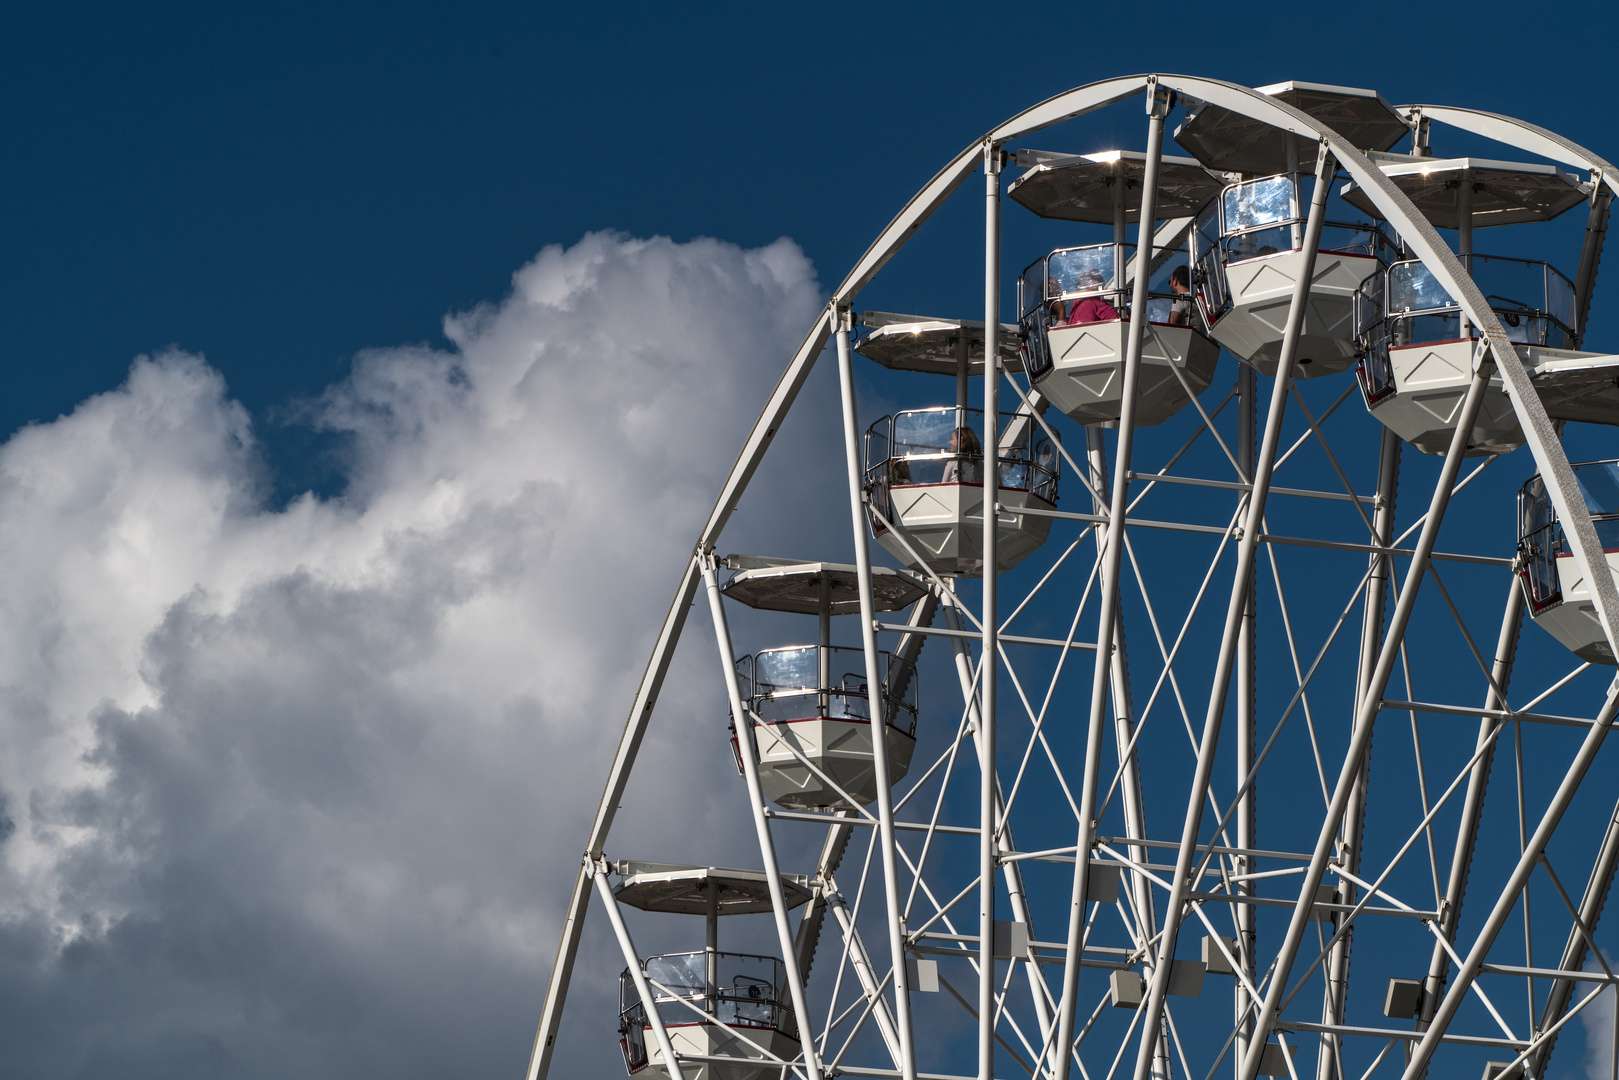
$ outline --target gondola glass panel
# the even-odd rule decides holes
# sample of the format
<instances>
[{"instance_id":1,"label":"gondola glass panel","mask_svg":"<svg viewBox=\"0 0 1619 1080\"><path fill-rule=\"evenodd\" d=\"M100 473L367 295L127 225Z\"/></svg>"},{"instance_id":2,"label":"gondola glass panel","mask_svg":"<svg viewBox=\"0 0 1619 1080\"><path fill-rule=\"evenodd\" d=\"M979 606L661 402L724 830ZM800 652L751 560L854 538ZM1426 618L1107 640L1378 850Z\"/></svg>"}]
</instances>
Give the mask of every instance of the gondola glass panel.
<instances>
[{"instance_id":1,"label":"gondola glass panel","mask_svg":"<svg viewBox=\"0 0 1619 1080\"><path fill-rule=\"evenodd\" d=\"M872 704L866 681L863 649L807 646L764 650L736 661L736 668L744 704L754 717L753 731L763 793L774 802L789 809L849 808L847 795L863 806L876 799L877 785L872 742ZM903 660L880 651L878 677L882 687L881 701L891 784L905 777L914 751L917 714L917 690L914 668ZM741 753L733 736L733 753Z\"/></svg>"},{"instance_id":2,"label":"gondola glass panel","mask_svg":"<svg viewBox=\"0 0 1619 1080\"><path fill-rule=\"evenodd\" d=\"M977 576L982 574L984 471L982 410L943 407L899 412L872 425L866 435L866 485L872 533L884 548L913 569L928 568L941 575ZM1055 508L1059 475L1057 448L1028 413L1001 414L998 478L998 563L1003 571L1015 566L1045 542L1052 519L1023 511Z\"/></svg>"},{"instance_id":3,"label":"gondola glass panel","mask_svg":"<svg viewBox=\"0 0 1619 1080\"><path fill-rule=\"evenodd\" d=\"M1041 393L1072 418L1084 424L1103 424L1118 421L1123 405L1123 375L1133 296L1128 276L1134 260L1134 245L1103 244L1057 250L1027 267L1018 281L1019 324L1025 340L1024 367ZM1220 348L1205 333L1191 301L1189 264L1182 253L1164 259L1148 281L1147 324L1143 334L1136 417L1137 425L1155 425L1171 417L1211 384Z\"/></svg>"},{"instance_id":4,"label":"gondola glass panel","mask_svg":"<svg viewBox=\"0 0 1619 1080\"><path fill-rule=\"evenodd\" d=\"M1584 661L1612 665L1617 662L1599 621L1587 582L1578 570L1542 478L1537 475L1524 484L1518 495L1519 539L1516 567L1532 620ZM1610 569L1619 572L1619 461L1597 461L1572 466Z\"/></svg>"}]
</instances>

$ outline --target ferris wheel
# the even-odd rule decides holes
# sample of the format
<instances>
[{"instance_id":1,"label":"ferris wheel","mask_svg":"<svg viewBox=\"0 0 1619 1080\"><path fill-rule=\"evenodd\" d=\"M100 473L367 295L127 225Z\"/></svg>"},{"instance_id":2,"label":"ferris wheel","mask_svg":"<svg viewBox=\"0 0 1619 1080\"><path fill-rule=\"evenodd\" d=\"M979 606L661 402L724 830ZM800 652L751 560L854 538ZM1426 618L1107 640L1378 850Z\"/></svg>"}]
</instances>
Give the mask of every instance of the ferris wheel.
<instances>
[{"instance_id":1,"label":"ferris wheel","mask_svg":"<svg viewBox=\"0 0 1619 1080\"><path fill-rule=\"evenodd\" d=\"M585 844L527 1075L548 1076L588 912L610 924L621 970L616 1028L627 1075L705 1080L856 1077L1214 1078L1537 1077L1619 993L1595 936L1619 855L1619 794L1601 747L1619 708L1613 669L1619 614L1619 461L1571 462L1619 426L1619 358L1584 338L1617 175L1603 159L1534 124L1466 108L1391 104L1375 91L1297 82L1252 89L1205 78L1147 75L1096 82L1036 104L970 144L915 195L836 288L753 427L675 588ZM694 803L726 800L758 840L722 866L682 864L679 851L605 853L674 649L684 641L713 665L714 750L734 759L734 788L691 793ZM851 545L831 552L730 552L725 526L829 342L838 368L844 453L797 465L844 472ZM909 239L976 173L984 177L983 317L885 314L855 304ZM857 408L860 363L915 403L880 419ZM654 919L689 924L686 951L646 956L634 936ZM1143 148L1095 151L1088 132L1102 114L1144 128ZM732 915L769 927L767 955L726 950ZM779 638L740 641L728 620L743 608L773 612ZM1003 209L1050 239L1022 253L1002 238Z\"/></svg>"}]
</instances>

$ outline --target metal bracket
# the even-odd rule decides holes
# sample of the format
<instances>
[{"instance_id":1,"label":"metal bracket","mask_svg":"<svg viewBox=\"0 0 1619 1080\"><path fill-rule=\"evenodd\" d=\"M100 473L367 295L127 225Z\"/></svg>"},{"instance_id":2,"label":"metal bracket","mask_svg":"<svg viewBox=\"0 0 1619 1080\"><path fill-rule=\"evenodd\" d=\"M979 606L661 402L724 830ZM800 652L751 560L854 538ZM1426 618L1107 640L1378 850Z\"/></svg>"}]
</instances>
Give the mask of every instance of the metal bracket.
<instances>
[{"instance_id":1,"label":"metal bracket","mask_svg":"<svg viewBox=\"0 0 1619 1080\"><path fill-rule=\"evenodd\" d=\"M1152 119L1165 119L1176 101L1176 94L1171 90L1159 87L1157 76L1149 76L1146 82L1146 114Z\"/></svg>"},{"instance_id":2,"label":"metal bracket","mask_svg":"<svg viewBox=\"0 0 1619 1080\"><path fill-rule=\"evenodd\" d=\"M1488 333L1482 333L1475 348L1471 370L1476 374L1483 370L1486 364L1490 363L1492 359L1492 353Z\"/></svg>"}]
</instances>

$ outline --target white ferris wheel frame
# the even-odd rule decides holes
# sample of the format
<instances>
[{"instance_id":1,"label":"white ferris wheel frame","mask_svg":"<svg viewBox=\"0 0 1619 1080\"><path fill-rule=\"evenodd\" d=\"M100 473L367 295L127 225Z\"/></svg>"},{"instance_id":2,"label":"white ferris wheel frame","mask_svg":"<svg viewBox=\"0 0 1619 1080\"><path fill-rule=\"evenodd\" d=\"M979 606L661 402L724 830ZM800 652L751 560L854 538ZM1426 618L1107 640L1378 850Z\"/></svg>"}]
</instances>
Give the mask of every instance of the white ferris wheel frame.
<instances>
[{"instance_id":1,"label":"white ferris wheel frame","mask_svg":"<svg viewBox=\"0 0 1619 1080\"><path fill-rule=\"evenodd\" d=\"M1310 916L1313 894L1326 872L1403 633L1450 497L1478 401L1492 374L1501 378L1610 645L1619 645L1619 591L1554 425L1495 313L1460 261L1417 208L1366 155L1316 118L1256 90L1225 81L1171 74L1144 74L1105 80L1061 93L1016 115L967 146L909 201L839 284L785 370L744 444L697 539L651 652L583 849L527 1073L528 1080L544 1080L548 1073L591 893L601 890L620 941L629 942L607 888L603 852L675 648L700 585L707 585L722 649L729 645L715 583L715 545L823 349L836 336L867 668L875 671L875 622L857 452L850 350L852 301L968 176L982 167L986 177L985 327L1000 323L999 174L1006 143L1138 95L1146 95L1149 132L1144 200L1152 198L1169 100L1196 99L1287 131L1318 145L1317 170L1344 169L1483 336L1474 355L1472 385L1391 621L1351 735L1349 748L1258 1017L1245 1037L1238 1080L1254 1080ZM1451 954L1456 970L1421 1037L1411 1046L1403 1080L1419 1080L1619 710L1616 682L1467 954ZM1438 122L1586 170L1610 199L1619 195L1619 176L1606 161L1555 133L1511 117L1462 108L1414 104L1397 110L1413 127ZM980 827L980 1078L990 1080L994 1053L994 767L986 768ZM1225 693L1216 683L1163 931L1172 949L1192 860L1200 853L1198 830ZM1154 971L1144 1004L1136 1080L1146 1080L1172 966L1166 962ZM1050 1046L1051 1076L1066 1080L1070 1055L1056 1051L1073 1036L1077 963L1066 964L1057 1040ZM904 963L893 965L900 1076L918 1076L908 1014ZM1094 750L1105 709L1111 606L1103 606L1089 731ZM1111 523L1127 520L1129 411L1119 424ZM894 822L885 784L877 803L889 905L895 904ZM993 747L996 663L984 663L979 681L980 747ZM985 393L986 445L993 445L1000 366L997 350L986 348ZM1546 1009L1555 1022L1516 1061L1529 1059L1561 1025L1573 982L1558 982ZM984 576L983 656L996 657L995 573ZM1234 650L1247 586L1239 568L1222 646L1225 655ZM1119 542L1108 542L1101 595L1104 605L1117 605ZM768 875L781 888L755 778L749 775ZM1262 514L1269 479L1262 452L1247 511L1249 522ZM1125 367L1127 411L1145 320L1133 322ZM1070 930L1082 923L1087 875L1077 859ZM1153 251L1153 215L1146 204L1140 216L1139 253ZM1308 271L1294 295L1289 337L1297 341ZM803 1016L802 987L785 935L783 945L796 1005ZM1619 831L1611 824L1597 861L1619 861ZM1274 437L1287 394L1277 392L1265 432ZM811 1080L822 1075L813 1047L805 1043L804 1073ZM985 528L985 566L995 567L996 528ZM652 1023L676 1075L679 1068L654 1009ZM1262 530L1249 527L1241 534L1250 562ZM1285 339L1277 379L1285 378L1293 352ZM891 947L899 957L899 921L890 912ZM874 738L878 776L886 776L881 738ZM1092 823L1083 821L1077 850L1088 850ZM785 911L777 896L778 928L786 934ZM639 989L646 995L645 975L631 965ZM1589 932L1569 951L1582 956ZM1136 274L1135 288L1144 293L1147 275ZM1320 210L1310 218L1319 236Z\"/></svg>"}]
</instances>

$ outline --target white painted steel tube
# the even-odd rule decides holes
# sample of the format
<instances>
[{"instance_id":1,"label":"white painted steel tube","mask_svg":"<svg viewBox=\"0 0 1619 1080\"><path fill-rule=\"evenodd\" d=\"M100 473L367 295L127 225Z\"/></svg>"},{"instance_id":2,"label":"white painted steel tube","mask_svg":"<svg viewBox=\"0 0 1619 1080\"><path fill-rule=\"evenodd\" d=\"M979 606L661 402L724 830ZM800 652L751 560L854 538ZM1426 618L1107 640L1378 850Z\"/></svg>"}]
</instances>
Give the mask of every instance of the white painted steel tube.
<instances>
[{"instance_id":1,"label":"white painted steel tube","mask_svg":"<svg viewBox=\"0 0 1619 1080\"><path fill-rule=\"evenodd\" d=\"M787 912L779 865L765 809L752 724L741 700L734 663L734 652L712 559L704 559L702 569L723 673L749 794L750 807L755 824L790 994L803 1037L802 1048L808 1080L820 1080L822 1075L813 1040L803 1026L808 1024L810 1015Z\"/></svg>"},{"instance_id":2,"label":"white painted steel tube","mask_svg":"<svg viewBox=\"0 0 1619 1080\"><path fill-rule=\"evenodd\" d=\"M1212 777L1226 702L1236 662L1240 631L1250 595L1254 565L1300 337L1324 221L1326 196L1335 170L1335 161L1323 142L1318 151L1312 201L1302 242L1302 257L1293 292L1273 384L1272 396L1241 538L1238 544L1236 569L1191 788L1158 950L1161 960L1172 959L1183 915L1204 807ZM1142 1018L1143 1035L1134 1076L1141 1080L1149 1076L1152 1049L1147 1040L1155 1039L1161 1024L1171 965L1162 962L1149 987ZM1265 1044L1265 1025L1257 1024L1250 1043L1248 1056L1256 1062Z\"/></svg>"},{"instance_id":3,"label":"white painted steel tube","mask_svg":"<svg viewBox=\"0 0 1619 1080\"><path fill-rule=\"evenodd\" d=\"M641 962L607 881L605 868L597 867L592 874L596 890L600 893L610 924L620 946L658 1045L664 1056L672 1080L685 1080L672 1043L656 1003L655 997L646 978Z\"/></svg>"},{"instance_id":4,"label":"white painted steel tube","mask_svg":"<svg viewBox=\"0 0 1619 1080\"><path fill-rule=\"evenodd\" d=\"M1023 882L1020 862L1001 859L1001 866L1013 920L1027 924L1029 941L1037 938ZM955 665L969 721L976 726L979 712L974 694L971 655L965 637L951 637ZM1037 963L1025 964L1033 1006L1043 1042L1050 1039L1053 1019ZM997 842L997 855L1017 851L1012 829L1008 826L1001 829ZM945 617L951 629L961 630L962 623L953 596L945 607ZM997 785L996 815L1003 820L1005 815L1004 798ZM974 733L975 749L982 756L982 748L978 746L979 735Z\"/></svg>"},{"instance_id":5,"label":"white painted steel tube","mask_svg":"<svg viewBox=\"0 0 1619 1080\"><path fill-rule=\"evenodd\" d=\"M1148 319L1147 298L1157 199L1157 185L1162 153L1164 123L1168 110L1167 96L1161 96L1155 83L1148 82L1146 102L1149 122L1131 313L1125 359L1106 552L1099 580L1098 642L1094 666L1073 880L1067 932L1067 956L1059 1005L1058 1033L1051 1050L1050 1070L1055 1080L1067 1080L1072 1055L1088 887L1088 862L1095 835L1095 809L1099 791L1101 749L1106 719L1113 644L1119 613L1119 573L1122 561L1142 345Z\"/></svg>"},{"instance_id":6,"label":"white painted steel tube","mask_svg":"<svg viewBox=\"0 0 1619 1080\"><path fill-rule=\"evenodd\" d=\"M1248 577L1248 593L1238 634L1237 679L1238 730L1236 752L1236 783L1241 789L1254 766L1257 739L1256 628L1255 573L1251 567ZM1250 1000L1246 986L1254 983L1257 940L1255 905L1237 904L1233 913L1237 939L1236 957L1243 978L1234 978L1233 1021L1237 1028L1233 1050L1233 1067L1239 1069L1251 1033ZM1258 373L1251 365L1239 364L1238 462L1246 479L1252 481L1256 455L1257 391ZM1237 847L1247 849L1256 848L1257 782L1247 785L1240 798L1236 817ZM1236 856L1238 875L1246 875L1254 869L1254 860L1247 855ZM1255 890L1253 882L1243 879L1234 884L1238 896L1252 896Z\"/></svg>"},{"instance_id":7,"label":"white painted steel tube","mask_svg":"<svg viewBox=\"0 0 1619 1080\"><path fill-rule=\"evenodd\" d=\"M980 801L979 900L980 966L978 992L979 1047L978 1064L979 1080L994 1080L996 990L993 930L995 912L996 746L996 699L998 667L997 627L999 446L998 409L1000 298L1000 203L1001 148L991 140L984 145L985 194L985 323L983 482L982 667L980 679Z\"/></svg>"},{"instance_id":8,"label":"white painted steel tube","mask_svg":"<svg viewBox=\"0 0 1619 1080\"><path fill-rule=\"evenodd\" d=\"M1610 723L1619 712L1619 679L1615 679L1596 723L1589 730L1507 882L1446 993L1430 1026L1414 1049L1404 1074L1404 1080L1413 1080L1422 1074L1483 963L1497 935L1512 913L1529 877L1607 735Z\"/></svg>"},{"instance_id":9,"label":"white painted steel tube","mask_svg":"<svg viewBox=\"0 0 1619 1080\"><path fill-rule=\"evenodd\" d=\"M1358 706L1373 675L1382 639L1388 582L1391 575L1392 557L1380 552L1370 557L1363 603L1363 618L1355 701ZM1385 548L1392 543L1403 442L1392 430L1385 427L1381 436L1376 507L1374 513L1372 543ZM1347 991L1349 956L1353 939L1353 928L1334 944L1325 968L1326 988L1321 1025L1334 1028L1343 1024ZM1344 857L1350 872L1358 875L1369 771L1364 763L1347 809L1343 831ZM1342 1037L1336 1032L1323 1031L1317 1061L1317 1080L1341 1080ZM1340 899L1345 904L1355 903L1355 887L1347 882Z\"/></svg>"},{"instance_id":10,"label":"white painted steel tube","mask_svg":"<svg viewBox=\"0 0 1619 1080\"><path fill-rule=\"evenodd\" d=\"M1375 716L1399 654L1399 648L1429 562L1465 450L1491 376L1487 364L1475 373L1458 414L1458 422L1435 489L1371 682L1360 706L1333 797L1327 809L1312 858L1302 882L1289 927L1275 961L1275 969L1257 1020L1255 1038L1238 1080L1252 1080L1258 1073L1266 1036L1277 1017L1297 952L1309 927L1315 892L1335 851L1338 830L1370 740Z\"/></svg>"},{"instance_id":11,"label":"white painted steel tube","mask_svg":"<svg viewBox=\"0 0 1619 1080\"><path fill-rule=\"evenodd\" d=\"M871 577L870 544L865 513L849 323L844 315L836 335L851 516L856 557L857 577L880 836L884 891L888 914L888 942L894 971L895 1015L902 1054L898 1065L905 1080L915 1080L916 1064L904 946L904 910L900 896L887 741L887 683L878 662L875 607Z\"/></svg>"},{"instance_id":12,"label":"white painted steel tube","mask_svg":"<svg viewBox=\"0 0 1619 1080\"><path fill-rule=\"evenodd\" d=\"M1121 760L1119 786L1121 807L1124 812L1126 837L1133 839L1147 838L1138 757L1134 752L1135 721L1128 677L1128 658L1122 610L1118 615L1110 672L1116 749ZM1133 906L1139 920L1138 937L1143 946L1155 936L1156 920L1149 876L1138 868L1128 871L1129 888L1134 901ZM1101 428L1086 427L1086 438L1092 485L1102 496L1092 498L1099 517L1107 512L1109 505L1105 495L1108 490L1106 450ZM1168 1035L1164 1033L1160 1036L1153 1076L1167 1080L1170 1074ZM1108 526L1098 523L1095 533L1099 559L1106 557ZM1143 866L1150 862L1148 849L1138 844L1128 848L1130 858ZM1148 957L1145 972L1150 977L1153 961Z\"/></svg>"},{"instance_id":13,"label":"white painted steel tube","mask_svg":"<svg viewBox=\"0 0 1619 1080\"><path fill-rule=\"evenodd\" d=\"M854 970L867 1000L872 1002L872 1014L892 1058L898 1063L905 1055L899 1033L888 1005L881 992L882 982L876 975L853 918L841 893L836 890L835 883L831 883L826 896L827 909L832 912L849 951L849 961Z\"/></svg>"}]
</instances>

